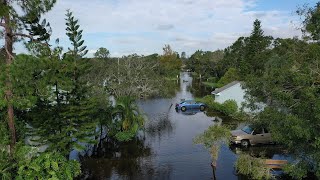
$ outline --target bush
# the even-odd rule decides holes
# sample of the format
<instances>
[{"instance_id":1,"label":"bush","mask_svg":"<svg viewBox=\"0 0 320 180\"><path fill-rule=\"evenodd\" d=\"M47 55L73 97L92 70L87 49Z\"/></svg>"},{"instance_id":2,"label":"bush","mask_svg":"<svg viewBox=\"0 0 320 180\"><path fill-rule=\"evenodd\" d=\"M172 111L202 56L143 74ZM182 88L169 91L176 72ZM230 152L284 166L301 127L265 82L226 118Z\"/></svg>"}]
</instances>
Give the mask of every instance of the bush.
<instances>
[{"instance_id":1,"label":"bush","mask_svg":"<svg viewBox=\"0 0 320 180\"><path fill-rule=\"evenodd\" d=\"M218 78L217 80L217 77L210 77L206 80L209 82L212 82L213 83L217 82Z\"/></svg>"},{"instance_id":2,"label":"bush","mask_svg":"<svg viewBox=\"0 0 320 180\"><path fill-rule=\"evenodd\" d=\"M238 108L237 104L235 100L229 100L225 101L222 105L222 110L221 108L222 113L226 114L227 115L231 115L235 114L238 110Z\"/></svg>"},{"instance_id":3,"label":"bush","mask_svg":"<svg viewBox=\"0 0 320 180\"><path fill-rule=\"evenodd\" d=\"M271 179L272 177L270 173L270 169L266 166L264 162L265 160L260 158L256 158L251 156L247 154L243 154L239 156L236 162L235 166L237 170L240 174L246 175L250 177L250 179Z\"/></svg>"},{"instance_id":4,"label":"bush","mask_svg":"<svg viewBox=\"0 0 320 180\"><path fill-rule=\"evenodd\" d=\"M238 107L236 101L234 100L228 100L226 101L222 104L219 103L214 101L214 97L212 95L208 95L201 98L195 100L205 103L208 107L208 109L214 111L218 111L226 115L231 116L235 115L238 111Z\"/></svg>"}]
</instances>

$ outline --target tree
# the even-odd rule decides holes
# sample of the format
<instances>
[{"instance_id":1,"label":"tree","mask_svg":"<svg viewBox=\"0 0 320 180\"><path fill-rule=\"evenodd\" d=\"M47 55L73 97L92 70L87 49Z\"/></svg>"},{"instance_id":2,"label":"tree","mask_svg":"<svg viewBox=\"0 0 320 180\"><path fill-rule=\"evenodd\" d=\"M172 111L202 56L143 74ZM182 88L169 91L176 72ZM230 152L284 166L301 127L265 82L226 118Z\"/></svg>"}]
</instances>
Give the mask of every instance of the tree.
<instances>
[{"instance_id":1,"label":"tree","mask_svg":"<svg viewBox=\"0 0 320 180\"><path fill-rule=\"evenodd\" d=\"M67 10L66 19L65 18L67 27L66 30L67 30L66 34L71 42L72 48L68 48L70 53L76 58L85 56L87 54L88 50L86 50L86 46L83 46L84 40L82 40L82 34L83 30L79 30L80 25L78 24L78 20L74 18L74 17L71 11Z\"/></svg>"},{"instance_id":2,"label":"tree","mask_svg":"<svg viewBox=\"0 0 320 180\"><path fill-rule=\"evenodd\" d=\"M139 111L139 110L138 106L134 103L134 98L127 96L124 97L118 97L116 106L115 107L113 113L114 116L119 116L117 117L121 120L115 124L118 124L117 128L112 130L116 130L115 134L114 135L117 140L122 141L128 141L135 137L138 130L142 127L144 123L144 119Z\"/></svg>"},{"instance_id":3,"label":"tree","mask_svg":"<svg viewBox=\"0 0 320 180\"><path fill-rule=\"evenodd\" d=\"M173 54L174 54L174 52L169 44L166 44L164 48L163 46L163 55L165 56L169 56Z\"/></svg>"},{"instance_id":4,"label":"tree","mask_svg":"<svg viewBox=\"0 0 320 180\"><path fill-rule=\"evenodd\" d=\"M227 72L224 75L218 82L219 86L221 86L221 87L225 85L234 81L239 80L239 76L237 70L234 68L229 68Z\"/></svg>"},{"instance_id":5,"label":"tree","mask_svg":"<svg viewBox=\"0 0 320 180\"><path fill-rule=\"evenodd\" d=\"M169 76L174 76L179 75L182 64L181 58L180 60L178 53L173 51L170 46L171 45L165 45L165 46L163 49L163 54L160 58L160 65L161 73L166 75Z\"/></svg>"},{"instance_id":6,"label":"tree","mask_svg":"<svg viewBox=\"0 0 320 180\"><path fill-rule=\"evenodd\" d=\"M304 27L300 30L305 33L310 33L311 39L316 41L319 42L320 38L320 10L320 2L319 2L314 6L316 7L309 7L305 6L298 9L297 12L298 15L303 16L303 18L305 18L302 23Z\"/></svg>"},{"instance_id":7,"label":"tree","mask_svg":"<svg viewBox=\"0 0 320 180\"><path fill-rule=\"evenodd\" d=\"M320 167L316 162L320 162L319 129L318 124L320 123L319 114L320 114L319 107L320 102L319 98L320 72L319 66L320 62L320 47L318 43L313 43L304 41L297 39L276 39L272 51L272 55L267 60L264 66L264 71L260 74L256 74L253 78L246 79L246 84L247 90L251 97L250 100L253 102L264 102L266 106L256 119L255 123L268 127L272 133L273 140L286 146L297 160L296 164L291 164L285 170L295 177L301 178L306 177L308 171L315 173L319 178L320 174Z\"/></svg>"},{"instance_id":8,"label":"tree","mask_svg":"<svg viewBox=\"0 0 320 180\"><path fill-rule=\"evenodd\" d=\"M94 57L98 59L108 59L110 54L109 50L105 48L101 47L95 52Z\"/></svg>"},{"instance_id":9,"label":"tree","mask_svg":"<svg viewBox=\"0 0 320 180\"><path fill-rule=\"evenodd\" d=\"M57 151L67 157L73 149L83 150L81 143L92 143L97 141L93 138L96 134L97 120L97 97L92 96L91 86L84 77L90 69L90 65L88 59L82 58L87 52L86 47L81 37L82 30L79 30L80 26L69 10L66 15L67 35L68 35L72 45L64 55L53 55L36 58L32 56L21 58L20 62L31 61L38 58L44 64L40 64L34 68L36 72L40 72L37 79L41 78L45 80L38 83L44 85L46 92L37 94L36 103L26 112L22 113L21 118L32 128L28 128L28 132L33 135L32 140L40 145L48 145L47 151ZM30 77L34 78L32 69ZM38 92L38 89L30 92ZM23 63L18 67L23 67Z\"/></svg>"},{"instance_id":10,"label":"tree","mask_svg":"<svg viewBox=\"0 0 320 180\"><path fill-rule=\"evenodd\" d=\"M39 22L41 15L47 12L52 8L56 1L54 0L44 0L34 1L28 0L24 1L20 1L2 0L0 3L0 7L1 11L0 16L0 26L4 29L4 33L6 57L6 66L5 93L4 100L6 104L7 108L7 114L8 126L10 130L10 144L11 152L13 152L13 149L17 140L16 133L14 118L13 95L12 82L10 69L12 64L14 60L13 50L13 46L15 39L23 38L27 38L31 42L37 42L46 44L50 36L50 30L45 28L50 26L44 19L41 23ZM28 34L21 33L24 29ZM21 12L23 14L18 14Z\"/></svg>"},{"instance_id":11,"label":"tree","mask_svg":"<svg viewBox=\"0 0 320 180\"><path fill-rule=\"evenodd\" d=\"M208 78L208 77L217 76L218 74L217 64L222 60L223 56L223 52L221 50L213 51L215 52L198 50L193 54L192 54L186 64L188 69L190 69L203 77Z\"/></svg>"},{"instance_id":12,"label":"tree","mask_svg":"<svg viewBox=\"0 0 320 180\"><path fill-rule=\"evenodd\" d=\"M253 74L260 74L262 73L264 69L264 65L270 54L270 52L268 48L271 44L273 38L269 36L265 36L261 26L261 22L257 19L256 19L253 24L253 29L250 36L246 39L246 48L244 58L240 64L240 74L244 76L250 75Z\"/></svg>"},{"instance_id":13,"label":"tree","mask_svg":"<svg viewBox=\"0 0 320 180\"><path fill-rule=\"evenodd\" d=\"M270 55L271 48L270 48L273 38L269 36L265 36L263 31L261 27L261 23L259 20L255 20L253 24L253 29L249 37L241 37L229 47L225 49L225 55L223 59L219 65L221 70L225 72L231 67L235 68L237 69L242 80L245 80L246 78L250 78L250 76L260 75L263 73L265 64Z\"/></svg>"},{"instance_id":14,"label":"tree","mask_svg":"<svg viewBox=\"0 0 320 180\"><path fill-rule=\"evenodd\" d=\"M181 55L181 59L185 60L187 57L186 56L186 52L182 52Z\"/></svg>"}]
</instances>

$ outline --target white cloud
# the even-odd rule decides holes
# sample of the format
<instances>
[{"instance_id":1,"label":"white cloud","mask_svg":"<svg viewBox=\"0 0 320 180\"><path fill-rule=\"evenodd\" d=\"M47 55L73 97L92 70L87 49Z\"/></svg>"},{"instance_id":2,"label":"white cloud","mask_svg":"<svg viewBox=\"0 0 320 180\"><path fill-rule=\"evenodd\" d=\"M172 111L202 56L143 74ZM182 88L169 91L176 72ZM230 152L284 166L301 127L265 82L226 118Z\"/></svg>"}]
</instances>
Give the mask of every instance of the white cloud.
<instances>
[{"instance_id":1,"label":"white cloud","mask_svg":"<svg viewBox=\"0 0 320 180\"><path fill-rule=\"evenodd\" d=\"M158 0L92 0L89 2L86 0L58 0L56 6L45 16L51 24L53 31L53 35L52 39L58 38L66 38L64 16L66 9L70 9L80 21L81 28L84 30L84 36L89 49L96 49L99 47L105 47L109 49L112 55L121 55L133 53L144 54L150 54L154 52L161 53L163 44L171 44L176 51L186 51L189 55L197 49L210 50L225 48L241 36L250 34L253 21L257 18L262 19L262 25L266 34L278 37L290 37L301 34L289 22L295 19L290 12L274 11L255 11L256 0Z\"/></svg>"}]
</instances>

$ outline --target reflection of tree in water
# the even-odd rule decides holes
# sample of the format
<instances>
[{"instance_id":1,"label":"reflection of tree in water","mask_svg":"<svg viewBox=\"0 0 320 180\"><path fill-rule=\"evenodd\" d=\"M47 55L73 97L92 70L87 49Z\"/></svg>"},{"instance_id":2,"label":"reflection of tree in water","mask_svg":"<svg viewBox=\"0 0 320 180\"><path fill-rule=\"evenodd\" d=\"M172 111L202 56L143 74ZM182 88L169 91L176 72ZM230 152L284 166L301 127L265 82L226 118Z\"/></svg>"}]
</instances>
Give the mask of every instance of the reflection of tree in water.
<instances>
[{"instance_id":1,"label":"reflection of tree in water","mask_svg":"<svg viewBox=\"0 0 320 180\"><path fill-rule=\"evenodd\" d=\"M192 82L192 86L189 86L188 89L195 97L201 97L211 94L211 93L214 89L210 87L204 86L201 82L200 80L196 79L195 78Z\"/></svg>"},{"instance_id":2,"label":"reflection of tree in water","mask_svg":"<svg viewBox=\"0 0 320 180\"><path fill-rule=\"evenodd\" d=\"M211 119L219 124L217 125L223 125L229 128L230 129L236 129L238 127L239 121L229 116L227 116L217 111L205 111L205 113L208 117L212 117L214 119Z\"/></svg>"},{"instance_id":3,"label":"reflection of tree in water","mask_svg":"<svg viewBox=\"0 0 320 180\"><path fill-rule=\"evenodd\" d=\"M92 152L80 157L82 166L82 175L81 179L103 179L112 177L117 174L122 179L140 179L137 177L151 177L159 173L170 174L171 168L167 169L161 169L155 170L152 163L152 153L151 148L147 145L145 145L143 138L137 138L133 140L128 142L117 142L110 139L103 141L97 146L93 147ZM161 173L158 171L163 171Z\"/></svg>"},{"instance_id":4,"label":"reflection of tree in water","mask_svg":"<svg viewBox=\"0 0 320 180\"><path fill-rule=\"evenodd\" d=\"M173 126L169 118L168 119L168 115L164 115L162 116L158 116L158 118L152 120L152 122L148 123L146 126L145 131L151 138L154 137L161 137L165 134L171 134L173 131Z\"/></svg>"},{"instance_id":5,"label":"reflection of tree in water","mask_svg":"<svg viewBox=\"0 0 320 180\"><path fill-rule=\"evenodd\" d=\"M253 157L260 158L266 158L271 159L276 155L285 156L289 156L288 151L287 149L280 145L259 145L247 147L242 147L231 145L229 146L230 150L237 155L243 154L247 154Z\"/></svg>"}]
</instances>

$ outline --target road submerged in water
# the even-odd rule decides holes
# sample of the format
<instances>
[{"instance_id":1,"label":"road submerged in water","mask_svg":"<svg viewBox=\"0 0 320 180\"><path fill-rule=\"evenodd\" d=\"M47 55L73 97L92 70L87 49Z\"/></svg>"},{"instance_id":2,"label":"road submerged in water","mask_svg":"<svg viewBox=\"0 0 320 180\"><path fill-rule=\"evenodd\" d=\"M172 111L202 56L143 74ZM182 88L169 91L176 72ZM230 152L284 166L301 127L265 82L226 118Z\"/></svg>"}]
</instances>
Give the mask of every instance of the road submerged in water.
<instances>
[{"instance_id":1,"label":"road submerged in water","mask_svg":"<svg viewBox=\"0 0 320 180\"><path fill-rule=\"evenodd\" d=\"M204 179L214 179L214 174L216 179L226 179L230 180L240 178L235 174L234 166L237 156L242 150L238 148L230 148L226 145L222 145L220 150L215 175L210 165L212 161L209 151L202 145L193 143L193 139L198 135L204 132L210 125L232 123L231 120L225 117L217 117L215 114L208 116L206 112L191 112L187 113L177 112L174 108L175 103L179 102L183 99L194 99L194 95L190 91L193 83L190 74L186 72L182 72L179 80L180 89L173 98L163 98L143 100L138 101L138 105L145 114L146 118L145 131L140 133L139 138L129 143L117 144L110 142L106 142L101 146L102 152L98 156L87 158L82 162L83 173L87 174L85 179L179 179L187 180ZM219 118L219 122L214 120Z\"/></svg>"}]
</instances>

